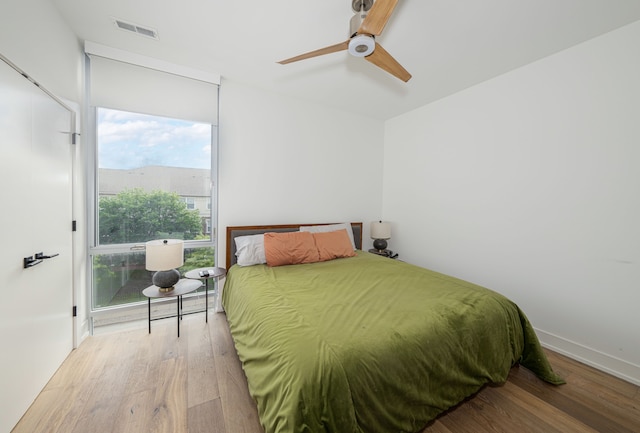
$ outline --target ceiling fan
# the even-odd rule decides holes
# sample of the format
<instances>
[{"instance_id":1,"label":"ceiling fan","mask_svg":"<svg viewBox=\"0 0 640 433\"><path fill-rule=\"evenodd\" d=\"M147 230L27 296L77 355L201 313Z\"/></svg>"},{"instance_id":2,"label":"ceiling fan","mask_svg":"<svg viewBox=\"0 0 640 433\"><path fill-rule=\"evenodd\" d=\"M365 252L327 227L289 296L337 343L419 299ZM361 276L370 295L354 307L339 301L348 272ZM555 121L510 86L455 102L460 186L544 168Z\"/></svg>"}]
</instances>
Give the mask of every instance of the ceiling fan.
<instances>
[{"instance_id":1,"label":"ceiling fan","mask_svg":"<svg viewBox=\"0 0 640 433\"><path fill-rule=\"evenodd\" d=\"M352 55L358 57L363 57L370 62L405 82L411 78L411 74L386 51L379 43L375 42L375 36L380 36L399 0L373 0L352 0L352 8L356 13L350 20L350 38L346 41L277 62L281 64L286 64L323 55L346 50Z\"/></svg>"}]
</instances>

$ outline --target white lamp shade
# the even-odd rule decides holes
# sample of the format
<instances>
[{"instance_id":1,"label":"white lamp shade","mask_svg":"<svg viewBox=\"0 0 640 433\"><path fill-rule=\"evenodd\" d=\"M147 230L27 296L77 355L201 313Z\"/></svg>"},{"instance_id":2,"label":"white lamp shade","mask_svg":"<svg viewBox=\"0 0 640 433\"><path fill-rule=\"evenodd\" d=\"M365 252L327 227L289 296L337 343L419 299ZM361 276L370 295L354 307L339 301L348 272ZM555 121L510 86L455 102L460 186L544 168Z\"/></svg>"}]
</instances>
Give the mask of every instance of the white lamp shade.
<instances>
[{"instance_id":1,"label":"white lamp shade","mask_svg":"<svg viewBox=\"0 0 640 433\"><path fill-rule=\"evenodd\" d=\"M379 221L371 222L370 229L370 237L373 239L391 239L391 224L388 222Z\"/></svg>"},{"instance_id":2,"label":"white lamp shade","mask_svg":"<svg viewBox=\"0 0 640 433\"><path fill-rule=\"evenodd\" d=\"M177 268L184 264L184 241L176 239L168 239L164 240L156 240L150 241L145 244L146 250L146 269L152 271L165 271Z\"/></svg>"}]
</instances>

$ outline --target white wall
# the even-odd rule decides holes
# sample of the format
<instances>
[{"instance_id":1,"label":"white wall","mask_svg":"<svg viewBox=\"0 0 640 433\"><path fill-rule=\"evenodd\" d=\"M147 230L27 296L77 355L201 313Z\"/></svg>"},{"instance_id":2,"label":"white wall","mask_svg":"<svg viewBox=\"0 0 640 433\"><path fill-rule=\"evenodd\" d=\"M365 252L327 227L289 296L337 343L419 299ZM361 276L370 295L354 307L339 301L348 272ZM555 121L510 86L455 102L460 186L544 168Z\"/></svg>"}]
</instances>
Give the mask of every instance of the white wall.
<instances>
[{"instance_id":1,"label":"white wall","mask_svg":"<svg viewBox=\"0 0 640 433\"><path fill-rule=\"evenodd\" d=\"M228 80L223 80L220 91L219 188L219 263L223 263L226 244L225 231L227 226L241 225L361 221L366 222L379 217L381 210L381 178L383 139L383 122L259 90Z\"/></svg>"},{"instance_id":2,"label":"white wall","mask_svg":"<svg viewBox=\"0 0 640 433\"><path fill-rule=\"evenodd\" d=\"M505 294L522 306L545 344L640 384L640 328L637 311L640 301L640 78L640 21L386 122L383 217L394 224L390 248L397 249L405 260L469 280Z\"/></svg>"},{"instance_id":3,"label":"white wall","mask_svg":"<svg viewBox=\"0 0 640 433\"><path fill-rule=\"evenodd\" d=\"M59 97L81 103L82 87L82 65L81 46L76 36L66 24L49 0L21 0L19 1L4 1L0 3L0 53L16 64L41 84Z\"/></svg>"}]
</instances>

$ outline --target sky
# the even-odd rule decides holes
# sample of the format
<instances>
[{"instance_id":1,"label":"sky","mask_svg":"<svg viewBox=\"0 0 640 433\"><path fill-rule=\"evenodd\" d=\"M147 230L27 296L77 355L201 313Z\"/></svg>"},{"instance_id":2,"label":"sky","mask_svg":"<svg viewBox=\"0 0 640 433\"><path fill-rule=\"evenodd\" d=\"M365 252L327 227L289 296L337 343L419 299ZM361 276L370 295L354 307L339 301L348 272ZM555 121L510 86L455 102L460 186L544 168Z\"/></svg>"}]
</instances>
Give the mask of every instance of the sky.
<instances>
[{"instance_id":1,"label":"sky","mask_svg":"<svg viewBox=\"0 0 640 433\"><path fill-rule=\"evenodd\" d=\"M100 108L97 113L99 168L122 169L129 169L153 165L211 169L211 125L115 110Z\"/></svg>"}]
</instances>

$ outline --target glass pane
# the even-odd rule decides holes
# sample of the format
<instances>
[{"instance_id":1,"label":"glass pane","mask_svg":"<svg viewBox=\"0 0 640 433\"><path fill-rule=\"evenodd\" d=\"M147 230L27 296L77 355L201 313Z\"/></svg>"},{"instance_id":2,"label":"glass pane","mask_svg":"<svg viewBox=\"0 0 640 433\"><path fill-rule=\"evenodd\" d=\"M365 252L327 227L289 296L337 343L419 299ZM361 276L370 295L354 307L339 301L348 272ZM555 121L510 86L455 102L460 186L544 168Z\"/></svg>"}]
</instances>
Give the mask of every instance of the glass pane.
<instances>
[{"instance_id":1,"label":"glass pane","mask_svg":"<svg viewBox=\"0 0 640 433\"><path fill-rule=\"evenodd\" d=\"M93 256L92 260L93 272L93 289L92 298L93 308L97 309L137 302L146 302L147 298L142 295L142 290L150 285L153 272L145 270L145 252L135 251L137 252L101 254ZM205 248L185 248L185 261L183 266L178 269L182 276L190 270L205 267L214 267L214 248ZM204 287L198 290L204 292Z\"/></svg>"},{"instance_id":2,"label":"glass pane","mask_svg":"<svg viewBox=\"0 0 640 433\"><path fill-rule=\"evenodd\" d=\"M212 149L213 125L101 108L97 112L97 221L96 234L97 244L91 259L93 281L91 290L92 308L99 309L132 303L147 302L141 291L151 285L152 272L145 270L145 252L139 251L122 253L104 252L102 246L145 242L153 239L172 238L188 240L211 239ZM178 270L183 274L191 269L215 266L213 247L185 248L185 265Z\"/></svg>"},{"instance_id":3,"label":"glass pane","mask_svg":"<svg viewBox=\"0 0 640 433\"><path fill-rule=\"evenodd\" d=\"M211 199L211 161L212 125L108 109L98 107L97 114L98 157L98 245L138 243L160 238L173 238L189 240L210 238L207 234L207 220L211 218L211 211L208 205Z\"/></svg>"}]
</instances>

